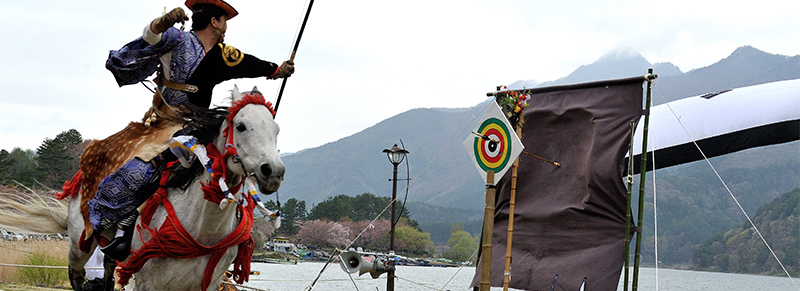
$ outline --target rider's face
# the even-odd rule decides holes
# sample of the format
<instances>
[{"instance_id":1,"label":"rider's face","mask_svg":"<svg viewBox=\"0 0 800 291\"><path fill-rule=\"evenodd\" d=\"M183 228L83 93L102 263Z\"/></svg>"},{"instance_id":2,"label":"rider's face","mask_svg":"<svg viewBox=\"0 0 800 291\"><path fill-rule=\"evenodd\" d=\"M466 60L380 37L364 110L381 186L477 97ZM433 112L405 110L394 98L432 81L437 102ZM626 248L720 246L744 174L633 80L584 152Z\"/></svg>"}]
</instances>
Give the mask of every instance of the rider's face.
<instances>
[{"instance_id":1,"label":"rider's face","mask_svg":"<svg viewBox=\"0 0 800 291\"><path fill-rule=\"evenodd\" d=\"M220 43L224 42L224 39L227 28L227 17L223 15L223 16L219 17L219 19L216 18L212 18L211 24L214 29L218 32L218 43Z\"/></svg>"}]
</instances>

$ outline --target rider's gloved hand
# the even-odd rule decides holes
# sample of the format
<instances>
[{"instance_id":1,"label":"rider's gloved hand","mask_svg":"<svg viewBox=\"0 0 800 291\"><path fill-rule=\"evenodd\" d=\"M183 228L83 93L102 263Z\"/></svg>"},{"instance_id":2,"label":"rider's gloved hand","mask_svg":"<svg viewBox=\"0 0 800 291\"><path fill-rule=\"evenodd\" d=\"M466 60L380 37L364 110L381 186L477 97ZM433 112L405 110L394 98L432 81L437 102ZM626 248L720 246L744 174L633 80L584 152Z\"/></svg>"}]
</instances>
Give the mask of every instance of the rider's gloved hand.
<instances>
[{"instance_id":1,"label":"rider's gloved hand","mask_svg":"<svg viewBox=\"0 0 800 291\"><path fill-rule=\"evenodd\" d=\"M294 63L288 60L283 62L276 72L272 75L267 78L270 79L274 79L285 78L290 76L295 72Z\"/></svg>"},{"instance_id":2,"label":"rider's gloved hand","mask_svg":"<svg viewBox=\"0 0 800 291\"><path fill-rule=\"evenodd\" d=\"M167 13L161 17L157 18L152 22L152 26L153 32L157 33L161 33L165 31L170 27L179 22L182 23L190 19L189 18L182 8L178 7Z\"/></svg>"}]
</instances>

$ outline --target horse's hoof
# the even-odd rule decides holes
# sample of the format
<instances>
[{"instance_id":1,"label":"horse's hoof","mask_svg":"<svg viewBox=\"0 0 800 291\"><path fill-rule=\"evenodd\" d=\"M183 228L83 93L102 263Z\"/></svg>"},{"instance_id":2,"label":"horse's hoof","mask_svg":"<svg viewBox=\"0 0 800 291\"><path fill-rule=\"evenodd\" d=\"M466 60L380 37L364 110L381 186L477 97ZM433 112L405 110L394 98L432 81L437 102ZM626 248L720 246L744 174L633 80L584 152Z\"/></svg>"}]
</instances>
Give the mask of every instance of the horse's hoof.
<instances>
[{"instance_id":1,"label":"horse's hoof","mask_svg":"<svg viewBox=\"0 0 800 291\"><path fill-rule=\"evenodd\" d=\"M131 249L131 240L125 236L121 236L113 239L109 244L104 247L101 247L101 251L107 256L117 261L123 261L129 257Z\"/></svg>"},{"instance_id":2,"label":"horse's hoof","mask_svg":"<svg viewBox=\"0 0 800 291\"><path fill-rule=\"evenodd\" d=\"M104 287L102 278L95 278L84 283L83 287L83 291L103 291Z\"/></svg>"}]
</instances>

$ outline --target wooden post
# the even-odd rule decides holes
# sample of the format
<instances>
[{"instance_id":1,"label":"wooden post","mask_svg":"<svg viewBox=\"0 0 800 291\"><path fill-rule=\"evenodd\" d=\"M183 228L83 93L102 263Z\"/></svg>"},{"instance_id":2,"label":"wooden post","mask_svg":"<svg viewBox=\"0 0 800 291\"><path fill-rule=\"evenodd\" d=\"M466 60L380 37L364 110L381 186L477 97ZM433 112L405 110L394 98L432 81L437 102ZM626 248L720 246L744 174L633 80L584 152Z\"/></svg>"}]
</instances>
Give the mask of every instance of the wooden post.
<instances>
[{"instance_id":1,"label":"wooden post","mask_svg":"<svg viewBox=\"0 0 800 291\"><path fill-rule=\"evenodd\" d=\"M481 266L480 291L490 291L490 287L492 259L492 242L495 208L495 189L494 180L495 172L490 170L486 172L487 176L486 183L486 188L485 209L483 225L482 247L481 256Z\"/></svg>"},{"instance_id":2,"label":"wooden post","mask_svg":"<svg viewBox=\"0 0 800 291\"><path fill-rule=\"evenodd\" d=\"M511 256L512 244L513 228L515 205L516 188L517 180L517 172L519 161L518 157L512 165L512 174L509 213L507 234L506 255L504 273L503 290L506 291L508 290L510 282L510 272Z\"/></svg>"},{"instance_id":3,"label":"wooden post","mask_svg":"<svg viewBox=\"0 0 800 291\"><path fill-rule=\"evenodd\" d=\"M512 172L509 207L508 228L507 233L506 256L504 272L503 290L507 291L510 283L510 266L512 258L511 256L512 246L513 228L515 209L515 202L517 183L519 161L519 157L517 157L512 165ZM522 138L522 132L523 116L520 114L520 119L515 128L516 133L519 138Z\"/></svg>"}]
</instances>

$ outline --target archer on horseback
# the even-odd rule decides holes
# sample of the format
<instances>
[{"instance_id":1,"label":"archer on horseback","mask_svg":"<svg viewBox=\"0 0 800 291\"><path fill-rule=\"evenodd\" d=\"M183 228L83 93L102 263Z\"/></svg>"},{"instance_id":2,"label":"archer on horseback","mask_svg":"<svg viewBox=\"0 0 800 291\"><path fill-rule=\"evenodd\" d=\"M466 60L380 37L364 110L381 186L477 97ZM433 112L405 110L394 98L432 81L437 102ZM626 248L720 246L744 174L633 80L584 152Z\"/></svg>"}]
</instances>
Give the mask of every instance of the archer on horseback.
<instances>
[{"instance_id":1,"label":"archer on horseback","mask_svg":"<svg viewBox=\"0 0 800 291\"><path fill-rule=\"evenodd\" d=\"M287 78L294 72L294 65L290 60L278 65L241 52L235 48L223 43L228 21L239 14L232 6L221 0L189 0L184 3L192 12L192 31L186 32L172 27L178 22L183 23L189 19L182 8L176 8L151 22L145 27L142 37L128 44L121 49L110 53L106 66L114 75L119 86L140 82L158 70L157 89L167 103L184 111L210 107L213 86L227 80L241 78L266 77L270 79ZM166 164L179 158L184 162L190 153L183 144L190 144L195 141L189 134L192 129L182 129L173 136L174 146L165 150L147 162L139 157L127 161L120 169L108 176L100 182L96 196L89 201L89 221L96 235L104 230L117 227L115 238L101 249L108 256L119 261L125 260L130 253L131 244L138 207L157 190L160 174Z\"/></svg>"}]
</instances>

